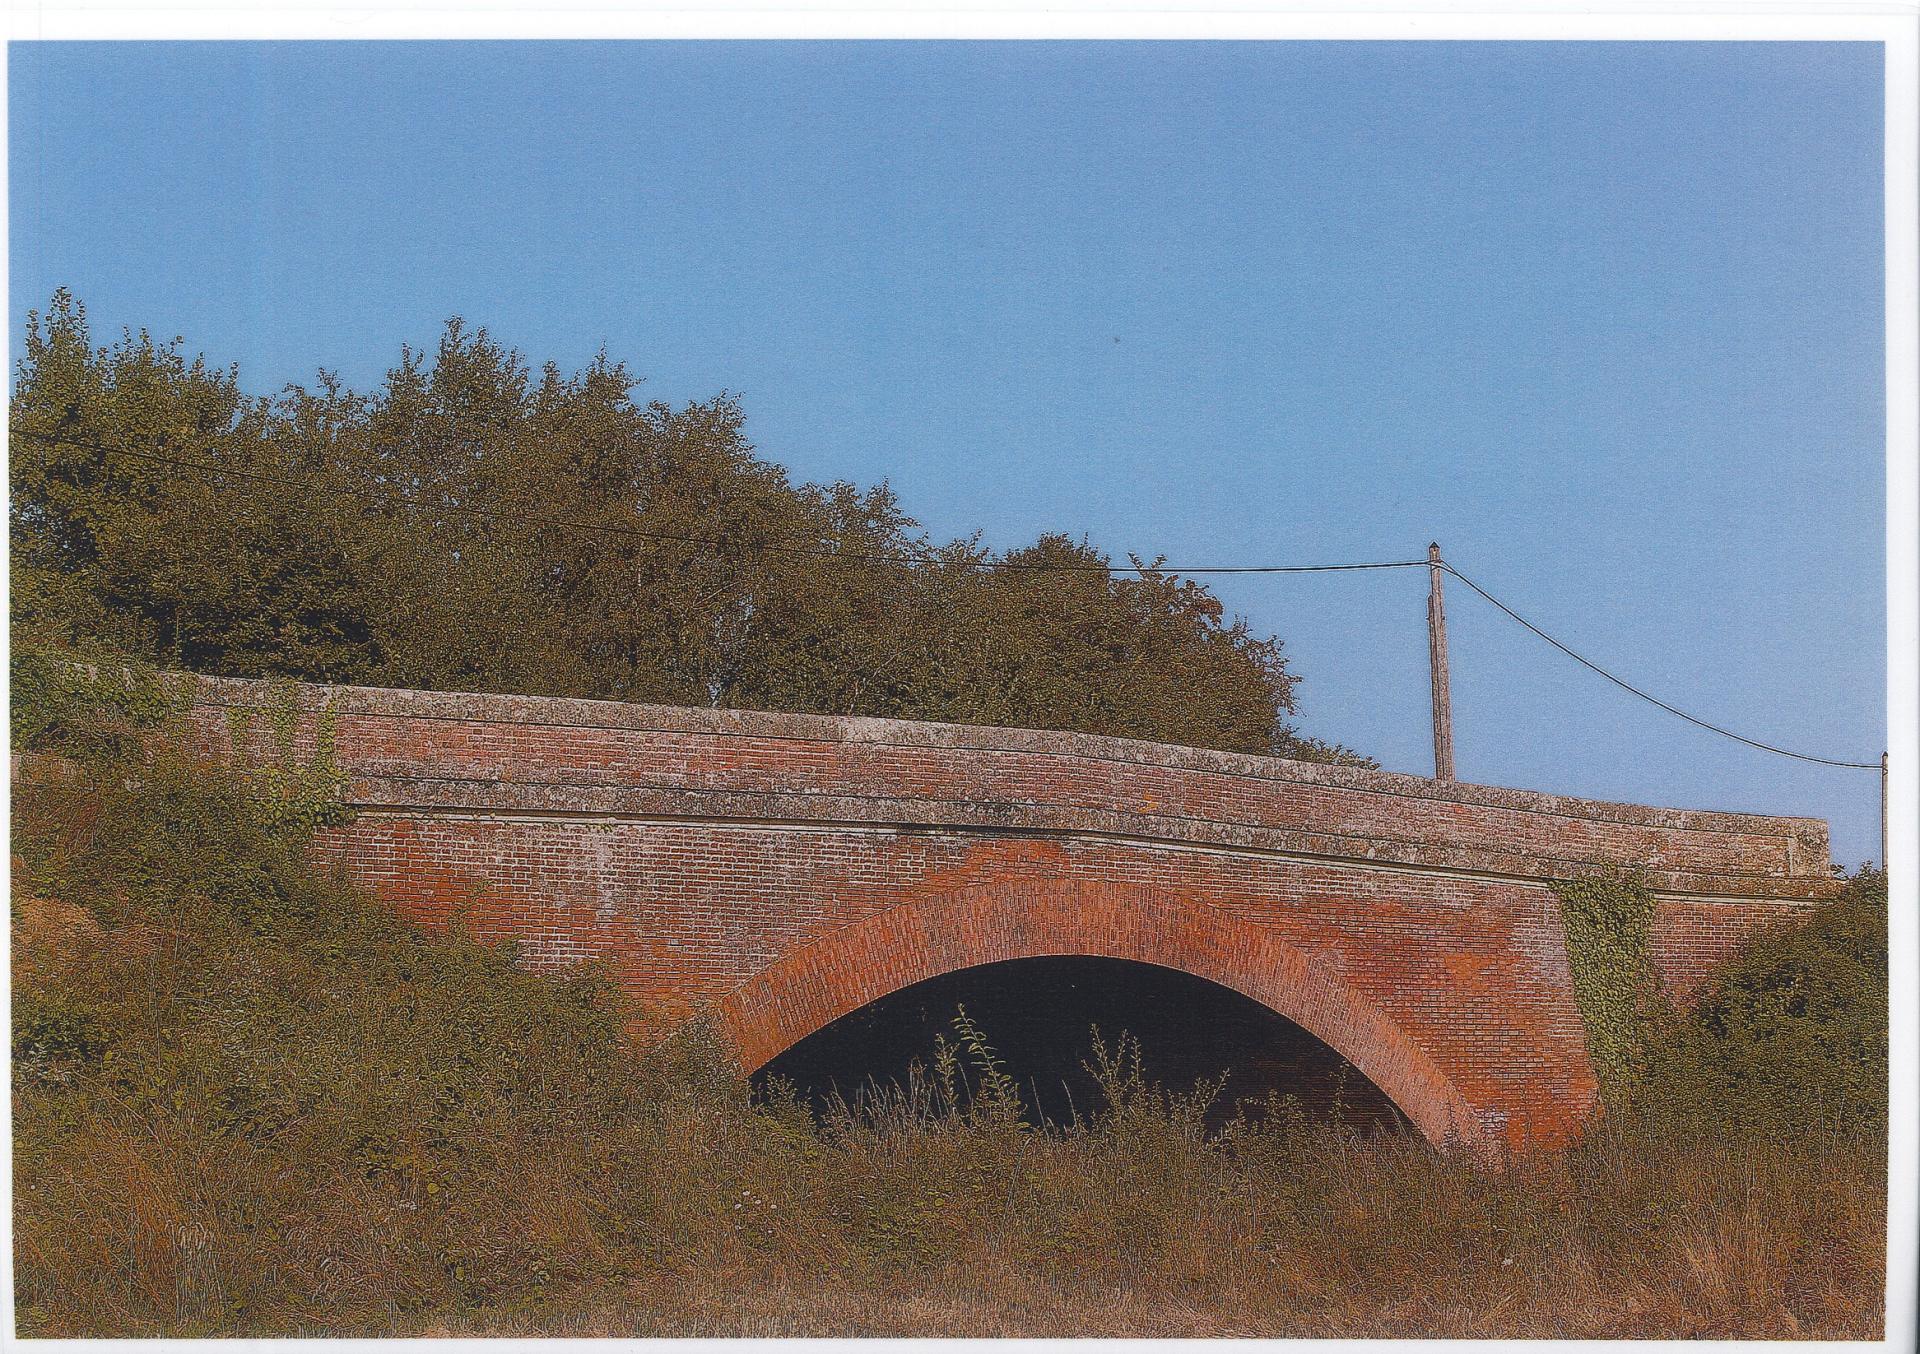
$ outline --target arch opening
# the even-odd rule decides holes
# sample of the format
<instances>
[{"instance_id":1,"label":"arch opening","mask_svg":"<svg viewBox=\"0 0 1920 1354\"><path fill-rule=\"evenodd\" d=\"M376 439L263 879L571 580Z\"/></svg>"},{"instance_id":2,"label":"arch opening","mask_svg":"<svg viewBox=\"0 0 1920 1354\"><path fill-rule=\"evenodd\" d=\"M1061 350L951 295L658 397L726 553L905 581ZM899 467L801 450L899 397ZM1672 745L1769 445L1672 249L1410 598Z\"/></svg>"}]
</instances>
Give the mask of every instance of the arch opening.
<instances>
[{"instance_id":1,"label":"arch opening","mask_svg":"<svg viewBox=\"0 0 1920 1354\"><path fill-rule=\"evenodd\" d=\"M753 1081L763 1091L771 1077L785 1078L819 1109L836 1093L853 1102L870 1086L905 1082L912 1062L931 1065L938 1035L954 1040L953 1019L961 1007L986 1036L1014 1079L1029 1114L1057 1126L1085 1118L1103 1103L1091 1071L1094 1029L1112 1046L1124 1032L1140 1041L1145 1079L1184 1093L1199 1080L1226 1079L1207 1113L1208 1128L1219 1128L1243 1105L1250 1116L1262 1115L1270 1098L1288 1097L1311 1121L1337 1121L1365 1132L1410 1132L1410 1123L1391 1099L1344 1056L1294 1021L1240 992L1183 971L1149 962L1087 955L1054 955L1004 960L954 969L883 994L797 1041L760 1068Z\"/></svg>"},{"instance_id":2,"label":"arch opening","mask_svg":"<svg viewBox=\"0 0 1920 1354\"><path fill-rule=\"evenodd\" d=\"M1232 990L1293 1021L1351 1061L1432 1144L1478 1141L1486 1131L1481 1117L1417 1033L1408 1029L1374 996L1347 978L1337 957L1306 950L1266 928L1185 897L1120 881L1074 879L1020 872L1037 862L997 860L964 886L880 911L791 949L720 999L713 1013L745 1072L753 1073L813 1033L893 992L959 970L1027 958L1085 956L1163 966Z\"/></svg>"}]
</instances>

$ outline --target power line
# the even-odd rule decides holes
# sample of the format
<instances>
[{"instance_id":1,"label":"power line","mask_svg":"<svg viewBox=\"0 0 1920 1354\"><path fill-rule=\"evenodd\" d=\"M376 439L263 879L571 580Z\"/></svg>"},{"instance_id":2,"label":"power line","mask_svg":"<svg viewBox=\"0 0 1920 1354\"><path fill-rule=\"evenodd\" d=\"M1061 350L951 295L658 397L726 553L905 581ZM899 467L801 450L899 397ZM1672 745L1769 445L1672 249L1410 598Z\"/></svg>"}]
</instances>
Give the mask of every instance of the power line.
<instances>
[{"instance_id":1,"label":"power line","mask_svg":"<svg viewBox=\"0 0 1920 1354\"><path fill-rule=\"evenodd\" d=\"M1302 565L1126 566L1032 562L944 557L910 552L889 555L759 542L753 548L772 553L897 566L929 565L1030 572L1122 574L1147 571L1191 575L1278 575L1433 567L1429 559ZM1802 753L1746 736L1694 715L1626 681L1548 633L1444 560L1438 566L1541 640L1632 695L1698 727L1753 748L1803 762L1848 769L1881 770L1881 764L1837 759ZM738 543L535 513L456 503L434 505L437 510L495 520L538 523L589 533L667 542L722 551L739 548ZM15 429L13 434L44 442L75 446L213 476L229 476L288 489L311 490L312 483L58 434Z\"/></svg>"},{"instance_id":2,"label":"power line","mask_svg":"<svg viewBox=\"0 0 1920 1354\"><path fill-rule=\"evenodd\" d=\"M1457 569L1443 561L1440 567L1536 636L1585 667L1632 694L1694 725L1754 748L1802 761L1830 766L1854 769L1880 770L1880 764L1832 759L1794 751L1748 737L1693 715L1637 687L1585 657L1521 615Z\"/></svg>"}]
</instances>

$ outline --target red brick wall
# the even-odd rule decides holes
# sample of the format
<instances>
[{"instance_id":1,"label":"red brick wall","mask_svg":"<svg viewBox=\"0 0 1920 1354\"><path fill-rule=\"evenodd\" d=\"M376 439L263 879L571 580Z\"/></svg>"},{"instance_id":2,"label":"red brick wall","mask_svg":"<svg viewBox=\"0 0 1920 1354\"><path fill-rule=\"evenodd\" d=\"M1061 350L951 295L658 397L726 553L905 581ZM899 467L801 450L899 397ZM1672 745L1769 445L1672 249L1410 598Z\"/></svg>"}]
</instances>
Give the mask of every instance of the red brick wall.
<instances>
[{"instance_id":1,"label":"red brick wall","mask_svg":"<svg viewBox=\"0 0 1920 1354\"><path fill-rule=\"evenodd\" d=\"M973 964L1044 954L1088 954L1158 963L1237 989L1303 1025L1351 1059L1428 1134L1561 1142L1589 1109L1595 1092L1568 980L1563 929L1547 880L1621 865L1643 869L1660 895L1655 962L1682 993L1751 929L1831 890L1824 825L1817 821L1640 808L1086 736L881 721L345 688L301 692L308 709L330 700L357 818L320 844L351 876L412 917L442 925L458 910L479 934L515 939L532 965L606 957L630 989L666 1019L711 1008L751 1069L837 1016L909 983ZM209 749L224 750L229 726L220 706L257 704L261 692L245 683L206 682L199 712Z\"/></svg>"}]
</instances>

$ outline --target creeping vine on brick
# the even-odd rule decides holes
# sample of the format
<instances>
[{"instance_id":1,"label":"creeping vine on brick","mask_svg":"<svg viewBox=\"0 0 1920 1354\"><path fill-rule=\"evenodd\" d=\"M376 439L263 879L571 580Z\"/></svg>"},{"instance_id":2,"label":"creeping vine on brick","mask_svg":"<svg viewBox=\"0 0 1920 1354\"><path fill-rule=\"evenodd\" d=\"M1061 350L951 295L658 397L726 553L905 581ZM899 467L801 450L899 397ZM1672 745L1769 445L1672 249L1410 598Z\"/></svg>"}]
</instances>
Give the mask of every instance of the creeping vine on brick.
<instances>
[{"instance_id":1,"label":"creeping vine on brick","mask_svg":"<svg viewBox=\"0 0 1920 1354\"><path fill-rule=\"evenodd\" d=\"M178 718L186 708L185 686L146 664L116 656L98 658L78 652L23 642L10 653L10 745L15 752L57 755L91 766L133 758L145 738Z\"/></svg>"},{"instance_id":2,"label":"creeping vine on brick","mask_svg":"<svg viewBox=\"0 0 1920 1354\"><path fill-rule=\"evenodd\" d=\"M302 834L348 821L352 813L341 797L348 779L337 763L335 742L337 718L330 699L316 713L311 753L303 758L299 746L300 710L295 683L282 680L268 684L264 709L272 745L270 753L249 773L266 827ZM235 707L228 712L231 742L237 756L251 748L253 709Z\"/></svg>"},{"instance_id":3,"label":"creeping vine on brick","mask_svg":"<svg viewBox=\"0 0 1920 1354\"><path fill-rule=\"evenodd\" d=\"M1563 881L1553 885L1563 917L1574 996L1584 1024L1589 1054L1604 1102L1617 1105L1629 1098L1644 1076L1650 1015L1660 999L1658 981L1647 954L1655 901L1642 878L1629 874Z\"/></svg>"}]
</instances>

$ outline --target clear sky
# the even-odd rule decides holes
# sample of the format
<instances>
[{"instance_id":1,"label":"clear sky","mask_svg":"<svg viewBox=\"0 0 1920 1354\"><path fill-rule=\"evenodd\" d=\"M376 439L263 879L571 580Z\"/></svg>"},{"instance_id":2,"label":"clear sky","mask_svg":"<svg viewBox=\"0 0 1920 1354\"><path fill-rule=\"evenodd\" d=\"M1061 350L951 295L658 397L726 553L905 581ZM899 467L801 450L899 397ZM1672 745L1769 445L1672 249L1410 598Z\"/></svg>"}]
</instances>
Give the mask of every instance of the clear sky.
<instances>
[{"instance_id":1,"label":"clear sky","mask_svg":"<svg viewBox=\"0 0 1920 1354\"><path fill-rule=\"evenodd\" d=\"M10 45L11 339L58 285L75 289L104 339L124 325L180 336L263 394L328 366L363 387L456 312L539 360L579 365L604 344L669 401L738 391L759 451L804 479L891 480L911 512L941 537L981 529L1000 548L1058 529L1179 563L1311 562L1414 557L1437 537L1453 562L1551 631L1679 705L1767 740L1846 759L1877 760L1885 732L1881 54L1868 44L1071 43ZM1793 764L1692 729L1588 675L1455 585L1449 599L1458 769L1463 779L1640 802L1821 815L1846 865L1878 855L1878 776ZM1302 727L1374 753L1389 769L1430 773L1423 574L1404 572L1215 580L1227 605L1284 638L1301 677Z\"/></svg>"}]
</instances>

